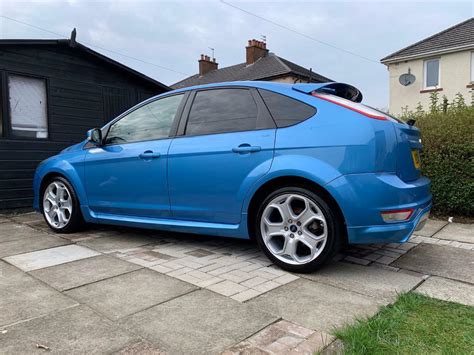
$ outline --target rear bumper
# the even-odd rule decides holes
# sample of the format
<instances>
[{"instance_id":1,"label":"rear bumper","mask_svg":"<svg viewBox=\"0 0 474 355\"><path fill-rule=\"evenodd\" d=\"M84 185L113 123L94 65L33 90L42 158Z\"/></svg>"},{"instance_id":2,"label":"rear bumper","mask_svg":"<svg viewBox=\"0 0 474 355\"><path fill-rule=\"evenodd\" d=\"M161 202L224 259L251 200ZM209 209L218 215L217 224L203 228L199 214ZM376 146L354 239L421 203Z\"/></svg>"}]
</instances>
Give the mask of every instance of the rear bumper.
<instances>
[{"instance_id":1,"label":"rear bumper","mask_svg":"<svg viewBox=\"0 0 474 355\"><path fill-rule=\"evenodd\" d=\"M428 218L431 207L430 179L423 177L408 183L404 182L394 174L382 174L368 173L362 174L345 175L333 181L326 186L328 190L336 200L341 208L346 221L348 236L348 242L356 244L399 242L406 242L416 229L422 227ZM381 212L391 210L406 209L413 207L414 211L408 221L387 223L382 219Z\"/></svg>"}]
</instances>

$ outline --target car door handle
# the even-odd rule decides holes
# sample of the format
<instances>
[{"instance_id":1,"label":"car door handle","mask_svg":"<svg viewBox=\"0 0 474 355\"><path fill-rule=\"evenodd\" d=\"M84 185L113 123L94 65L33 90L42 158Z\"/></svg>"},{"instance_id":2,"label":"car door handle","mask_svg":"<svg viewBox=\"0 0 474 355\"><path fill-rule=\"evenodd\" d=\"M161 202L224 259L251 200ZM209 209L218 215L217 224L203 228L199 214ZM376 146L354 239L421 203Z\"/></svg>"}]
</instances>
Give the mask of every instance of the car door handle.
<instances>
[{"instance_id":1,"label":"car door handle","mask_svg":"<svg viewBox=\"0 0 474 355\"><path fill-rule=\"evenodd\" d=\"M232 149L233 152L242 154L247 153L249 153L261 151L261 147L259 146L252 146L248 144L242 144Z\"/></svg>"},{"instance_id":2,"label":"car door handle","mask_svg":"<svg viewBox=\"0 0 474 355\"><path fill-rule=\"evenodd\" d=\"M139 158L145 160L156 159L160 157L160 153L155 153L152 151L149 150L144 152L140 154L139 153Z\"/></svg>"}]
</instances>

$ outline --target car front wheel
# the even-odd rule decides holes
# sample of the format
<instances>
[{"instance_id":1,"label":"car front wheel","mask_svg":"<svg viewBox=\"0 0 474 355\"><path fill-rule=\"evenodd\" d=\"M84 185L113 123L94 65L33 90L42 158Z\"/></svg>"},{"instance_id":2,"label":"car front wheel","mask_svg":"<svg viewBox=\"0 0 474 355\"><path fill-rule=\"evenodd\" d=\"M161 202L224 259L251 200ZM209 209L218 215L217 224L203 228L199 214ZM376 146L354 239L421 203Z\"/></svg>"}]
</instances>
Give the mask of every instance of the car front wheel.
<instances>
[{"instance_id":1,"label":"car front wheel","mask_svg":"<svg viewBox=\"0 0 474 355\"><path fill-rule=\"evenodd\" d=\"M257 217L256 235L258 243L268 257L276 264L286 270L296 272L312 272L321 266L333 256L338 250L340 245L339 228L336 217L328 204L319 196L308 189L297 187L284 187L273 192L265 199L260 208Z\"/></svg>"},{"instance_id":2,"label":"car front wheel","mask_svg":"<svg viewBox=\"0 0 474 355\"><path fill-rule=\"evenodd\" d=\"M73 188L67 180L61 177L55 177L47 183L43 191L42 198L42 212L46 222L53 231L60 233L70 233L79 230L84 224L77 197Z\"/></svg>"}]
</instances>

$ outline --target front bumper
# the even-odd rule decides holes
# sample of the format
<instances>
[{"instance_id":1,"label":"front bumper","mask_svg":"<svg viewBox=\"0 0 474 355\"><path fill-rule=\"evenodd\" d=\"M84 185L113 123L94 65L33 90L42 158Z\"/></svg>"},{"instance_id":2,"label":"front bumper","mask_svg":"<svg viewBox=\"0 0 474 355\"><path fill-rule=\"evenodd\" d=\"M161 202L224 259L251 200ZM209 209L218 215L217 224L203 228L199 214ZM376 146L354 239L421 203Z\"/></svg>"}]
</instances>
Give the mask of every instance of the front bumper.
<instances>
[{"instance_id":1,"label":"front bumper","mask_svg":"<svg viewBox=\"0 0 474 355\"><path fill-rule=\"evenodd\" d=\"M403 181L394 174L385 174L368 173L342 176L325 186L339 204L345 218L349 243L357 244L403 242L407 241L416 229L422 227L426 221L432 206L430 190L430 180L424 177L408 183ZM387 223L382 219L381 212L391 210L405 209L413 208L414 212L408 221Z\"/></svg>"}]
</instances>

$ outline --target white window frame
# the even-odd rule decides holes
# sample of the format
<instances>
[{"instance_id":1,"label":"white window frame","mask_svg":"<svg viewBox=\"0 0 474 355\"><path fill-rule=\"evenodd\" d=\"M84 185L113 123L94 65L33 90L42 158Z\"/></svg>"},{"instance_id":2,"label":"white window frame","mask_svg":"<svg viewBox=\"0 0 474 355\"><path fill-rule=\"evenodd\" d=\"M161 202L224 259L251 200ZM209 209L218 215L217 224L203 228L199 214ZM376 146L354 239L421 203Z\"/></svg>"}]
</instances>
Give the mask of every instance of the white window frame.
<instances>
[{"instance_id":1,"label":"white window frame","mask_svg":"<svg viewBox=\"0 0 474 355\"><path fill-rule=\"evenodd\" d=\"M474 51L472 52L471 53L471 68L470 79L470 83L474 83Z\"/></svg>"},{"instance_id":2,"label":"white window frame","mask_svg":"<svg viewBox=\"0 0 474 355\"><path fill-rule=\"evenodd\" d=\"M424 60L423 65L424 78L423 79L423 85L424 89L437 89L441 88L441 62L440 58L429 58L431 59ZM427 86L427 66L428 62L434 61L438 61L438 85L434 86Z\"/></svg>"}]
</instances>

